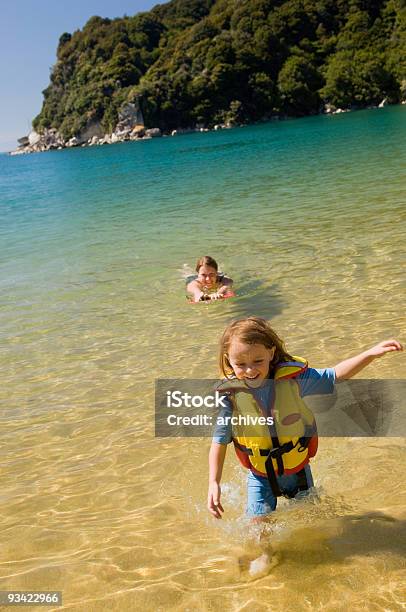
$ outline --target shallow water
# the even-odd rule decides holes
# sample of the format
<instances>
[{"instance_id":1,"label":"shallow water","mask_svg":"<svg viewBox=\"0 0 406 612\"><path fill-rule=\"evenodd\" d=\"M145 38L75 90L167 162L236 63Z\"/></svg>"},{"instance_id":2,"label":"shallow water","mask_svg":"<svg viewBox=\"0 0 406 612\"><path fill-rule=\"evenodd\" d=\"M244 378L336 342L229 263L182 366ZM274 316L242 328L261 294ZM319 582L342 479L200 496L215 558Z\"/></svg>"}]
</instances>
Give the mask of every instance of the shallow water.
<instances>
[{"instance_id":1,"label":"shallow water","mask_svg":"<svg viewBox=\"0 0 406 612\"><path fill-rule=\"evenodd\" d=\"M269 317L292 353L306 356L313 366L328 366L387 337L401 337L404 326L404 226L405 106L326 117L320 117L162 140L10 158L0 155L2 334L0 369L2 378L0 588L63 590L64 609L85 610L288 610L400 610L404 604L405 534L404 439L323 439L312 468L319 497L304 503L280 503L269 538L282 560L270 574L252 582L237 559L256 552L252 530L244 517L244 475L229 448L223 482L224 520L214 522L205 510L208 439L154 439L154 379L217 376L217 340L230 318L252 314ZM213 255L235 280L239 298L219 304L189 306L185 301L182 270L204 252ZM403 378L405 355L390 355L370 366L361 376L375 378Z\"/></svg>"}]
</instances>

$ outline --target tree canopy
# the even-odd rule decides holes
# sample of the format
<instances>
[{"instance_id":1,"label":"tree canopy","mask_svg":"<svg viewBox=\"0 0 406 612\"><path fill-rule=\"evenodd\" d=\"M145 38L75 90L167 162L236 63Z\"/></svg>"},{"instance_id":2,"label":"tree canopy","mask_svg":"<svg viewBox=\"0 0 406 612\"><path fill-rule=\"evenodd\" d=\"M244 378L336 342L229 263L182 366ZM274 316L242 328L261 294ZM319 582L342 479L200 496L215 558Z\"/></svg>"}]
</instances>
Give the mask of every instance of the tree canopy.
<instances>
[{"instance_id":1,"label":"tree canopy","mask_svg":"<svg viewBox=\"0 0 406 612\"><path fill-rule=\"evenodd\" d=\"M166 131L179 127L189 127L199 123L209 125L229 119L244 122L254 121L274 115L300 116L317 113L325 103L345 107L361 107L378 103L384 98L397 103L406 93L406 8L402 0L173 0L146 12L111 20L94 16L78 32L61 34L57 50L57 60L51 72L49 87L45 88L42 110L33 123L34 129L57 128L66 138L76 134L92 121L99 120L106 132L111 132L117 123L119 110L125 102L138 102L148 127L158 127Z\"/></svg>"}]
</instances>

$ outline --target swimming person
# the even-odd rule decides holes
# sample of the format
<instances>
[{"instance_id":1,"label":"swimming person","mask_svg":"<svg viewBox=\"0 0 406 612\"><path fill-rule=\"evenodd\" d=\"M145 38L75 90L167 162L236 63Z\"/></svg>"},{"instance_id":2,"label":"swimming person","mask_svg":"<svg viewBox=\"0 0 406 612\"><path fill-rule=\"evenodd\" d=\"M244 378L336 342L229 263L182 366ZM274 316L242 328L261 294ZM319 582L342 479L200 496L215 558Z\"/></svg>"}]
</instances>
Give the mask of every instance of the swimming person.
<instances>
[{"instance_id":1,"label":"swimming person","mask_svg":"<svg viewBox=\"0 0 406 612\"><path fill-rule=\"evenodd\" d=\"M211 256L203 256L198 260L195 268L197 275L188 282L186 289L191 295L191 301L196 302L223 298L232 291L233 280L218 272L218 264Z\"/></svg>"},{"instance_id":2,"label":"swimming person","mask_svg":"<svg viewBox=\"0 0 406 612\"><path fill-rule=\"evenodd\" d=\"M316 369L308 367L306 360L293 356L286 351L283 341L264 319L253 316L230 323L226 328L220 341L220 370L225 379L217 389L226 395L220 414L222 421L218 419L209 454L208 510L215 518L220 519L224 510L221 501L220 481L228 443L233 442L239 460L248 470L247 487L248 493L247 514L257 522L265 521L276 508L278 496L294 497L300 492L302 497L314 485L308 460L317 453L317 432L314 417L302 398L308 395L328 394L333 392L335 382L350 378L362 370L373 361L389 352L403 350L402 344L395 340L384 341L353 357L340 362L333 368Z\"/></svg>"}]
</instances>

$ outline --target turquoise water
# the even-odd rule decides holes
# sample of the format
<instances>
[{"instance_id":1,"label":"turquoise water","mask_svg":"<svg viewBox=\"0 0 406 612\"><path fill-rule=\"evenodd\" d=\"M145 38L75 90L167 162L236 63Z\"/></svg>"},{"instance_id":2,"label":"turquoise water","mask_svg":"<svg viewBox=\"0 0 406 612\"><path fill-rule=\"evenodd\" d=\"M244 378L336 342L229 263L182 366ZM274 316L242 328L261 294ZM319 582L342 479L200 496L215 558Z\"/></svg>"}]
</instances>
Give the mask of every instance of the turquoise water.
<instances>
[{"instance_id":1,"label":"turquoise water","mask_svg":"<svg viewBox=\"0 0 406 612\"><path fill-rule=\"evenodd\" d=\"M306 573L307 552L301 551L302 566L291 564L289 571L261 591L245 585L222 567L229 557L229 523L219 533L205 516L207 444L182 440L153 441L153 382L156 377L217 377L217 341L228 320L253 313L270 318L292 353L307 356L313 366L328 366L387 337L403 337L404 315L406 107L400 106L146 141L12 157L0 155L0 274L1 292L2 462L0 577L6 588L65 588L66 602L87 611L90 585L97 609L133 609L158 605L188 607L210 586L205 605L237 609L254 596L282 611L294 597L305 576L308 601L334 611L344 592L355 607L361 595L372 594L383 568L369 565L368 556L347 563L335 587L321 588L339 561L325 552L314 552L312 571ZM331 469L334 453L326 447L315 474L327 492L326 518L381 509L399 518L401 496L393 502L385 475L400 469L401 443L361 451L345 441L337 473ZM238 298L219 304L189 306L185 299L183 275L203 253L213 255L235 282ZM399 563L390 555L381 560L388 586L377 609L397 609ZM365 376L402 378L405 356L388 356L370 366ZM240 474L227 467L225 492L229 504L240 498ZM357 487L349 492L338 475L358 465ZM368 481L383 485L375 499L359 494ZM382 537L396 551L396 522ZM360 575L357 594L352 593L347 579ZM373 473L368 455L379 456L379 467ZM166 556L155 553L163 538L167 543ZM322 523L320 533L336 527ZM325 566L314 569L320 556ZM323 507L313 520L324 517Z\"/></svg>"},{"instance_id":2,"label":"turquoise water","mask_svg":"<svg viewBox=\"0 0 406 612\"><path fill-rule=\"evenodd\" d=\"M294 210L296 223L338 230L353 218L354 195L357 199L358 217L365 223L365 212L372 216L385 209L388 215L402 202L402 170L404 166L405 108L396 107L332 117L321 116L212 133L206 133L98 148L87 148L13 158L1 156L2 250L7 263L6 277L11 277L30 261L33 274L45 265L64 272L69 263L78 264L103 252L103 262L120 261L122 257L138 263L138 273L172 269L171 258L175 265L203 251L232 254L236 247L236 235L245 244L244 230L253 235L260 230L268 245L284 238L281 234L287 215Z\"/></svg>"},{"instance_id":3,"label":"turquoise water","mask_svg":"<svg viewBox=\"0 0 406 612\"><path fill-rule=\"evenodd\" d=\"M387 326L382 320L382 333L396 333L404 249L404 182L406 121L404 106L332 116L322 116L236 129L106 147L75 149L22 157L0 156L1 196L1 281L3 292L3 334L7 343L15 343L16 336L29 342L50 334L79 334L78 325L92 328L91 316L98 321L112 316L112 328L126 323L136 321L134 332L148 335L150 328L146 313L164 322L169 318L176 329L181 322L173 310L184 306L180 269L203 253L212 254L236 281L243 299L234 303L230 314L288 315L300 304L299 311L336 309L338 319L356 305L361 326L370 323L371 305L376 318L392 314ZM384 297L385 313L379 307L382 290L387 292ZM193 328L197 316L186 314ZM316 289L323 299L314 299ZM365 321L359 310L366 310Z\"/></svg>"}]
</instances>

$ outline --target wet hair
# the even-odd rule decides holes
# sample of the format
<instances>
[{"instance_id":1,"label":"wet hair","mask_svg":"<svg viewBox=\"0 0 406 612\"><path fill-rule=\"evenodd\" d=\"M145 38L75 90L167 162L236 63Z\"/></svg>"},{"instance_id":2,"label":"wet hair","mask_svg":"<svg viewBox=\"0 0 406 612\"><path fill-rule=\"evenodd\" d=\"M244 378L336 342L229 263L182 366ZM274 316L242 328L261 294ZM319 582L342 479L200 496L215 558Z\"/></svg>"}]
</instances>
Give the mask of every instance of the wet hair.
<instances>
[{"instance_id":1,"label":"wet hair","mask_svg":"<svg viewBox=\"0 0 406 612\"><path fill-rule=\"evenodd\" d=\"M196 267L195 269L197 273L199 273L200 268L204 265L210 266L216 270L217 273L218 269L218 265L217 263L212 257L208 256L203 256L197 260Z\"/></svg>"},{"instance_id":2,"label":"wet hair","mask_svg":"<svg viewBox=\"0 0 406 612\"><path fill-rule=\"evenodd\" d=\"M241 342L247 344L260 344L269 349L275 348L274 356L270 364L270 370L274 368L279 363L293 360L293 358L286 350L283 341L271 327L266 320L255 316L251 316L246 318L234 321L229 324L225 330L220 341L220 347L219 364L221 375L228 378L235 374L228 358L228 353L232 340L237 339Z\"/></svg>"}]
</instances>

